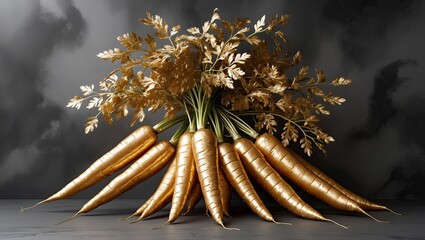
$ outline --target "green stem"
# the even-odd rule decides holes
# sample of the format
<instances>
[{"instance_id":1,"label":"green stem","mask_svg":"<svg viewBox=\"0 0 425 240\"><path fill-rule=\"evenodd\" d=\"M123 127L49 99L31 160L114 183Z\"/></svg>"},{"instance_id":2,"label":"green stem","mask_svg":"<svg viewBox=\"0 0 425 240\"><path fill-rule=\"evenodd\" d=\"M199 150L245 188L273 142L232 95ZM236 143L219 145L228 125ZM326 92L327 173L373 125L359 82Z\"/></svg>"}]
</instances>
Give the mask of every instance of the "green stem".
<instances>
[{"instance_id":1,"label":"green stem","mask_svg":"<svg viewBox=\"0 0 425 240\"><path fill-rule=\"evenodd\" d=\"M256 131L238 116L234 113L227 109L223 107L219 110L225 113L224 114L228 116L229 119L233 120L238 128L246 134L251 137L251 138L256 139L259 134L257 131Z\"/></svg>"},{"instance_id":2,"label":"green stem","mask_svg":"<svg viewBox=\"0 0 425 240\"><path fill-rule=\"evenodd\" d=\"M170 144L171 143L175 146L176 146L182 134L188 131L189 121L186 119L176 132L172 137L170 140Z\"/></svg>"},{"instance_id":3,"label":"green stem","mask_svg":"<svg viewBox=\"0 0 425 240\"><path fill-rule=\"evenodd\" d=\"M196 131L196 127L194 119L193 119L195 114L192 112L190 112L188 106L187 108L186 100L183 104L184 108L185 111L189 122L189 131L194 132L192 131ZM193 104L189 102L189 104L193 105Z\"/></svg>"},{"instance_id":4,"label":"green stem","mask_svg":"<svg viewBox=\"0 0 425 240\"><path fill-rule=\"evenodd\" d=\"M202 89L199 85L196 85L193 91L194 99L196 101L195 104L197 107L195 110L196 123L197 129L200 129L205 128L208 118L208 114L211 103Z\"/></svg>"},{"instance_id":5,"label":"green stem","mask_svg":"<svg viewBox=\"0 0 425 240\"><path fill-rule=\"evenodd\" d=\"M220 143L224 142L223 131L223 127L225 127L221 123L218 116L217 110L215 106L213 106L211 107L212 111L211 114L209 116L211 122L213 126L218 142L219 143Z\"/></svg>"},{"instance_id":6,"label":"green stem","mask_svg":"<svg viewBox=\"0 0 425 240\"><path fill-rule=\"evenodd\" d=\"M195 132L196 130L196 122L194 118L195 118L195 114L191 114L191 115L189 119L189 131L191 132Z\"/></svg>"},{"instance_id":7,"label":"green stem","mask_svg":"<svg viewBox=\"0 0 425 240\"><path fill-rule=\"evenodd\" d=\"M224 126L229 133L233 139L234 140L241 138L241 137L238 132L236 128L232 122L231 121L226 114L218 109L217 110L218 116L220 117L222 121Z\"/></svg>"},{"instance_id":8,"label":"green stem","mask_svg":"<svg viewBox=\"0 0 425 240\"><path fill-rule=\"evenodd\" d=\"M174 118L170 120L165 119L154 126L153 127L153 128L158 134L161 133L171 127L184 120L188 118L187 115L181 115Z\"/></svg>"}]
</instances>

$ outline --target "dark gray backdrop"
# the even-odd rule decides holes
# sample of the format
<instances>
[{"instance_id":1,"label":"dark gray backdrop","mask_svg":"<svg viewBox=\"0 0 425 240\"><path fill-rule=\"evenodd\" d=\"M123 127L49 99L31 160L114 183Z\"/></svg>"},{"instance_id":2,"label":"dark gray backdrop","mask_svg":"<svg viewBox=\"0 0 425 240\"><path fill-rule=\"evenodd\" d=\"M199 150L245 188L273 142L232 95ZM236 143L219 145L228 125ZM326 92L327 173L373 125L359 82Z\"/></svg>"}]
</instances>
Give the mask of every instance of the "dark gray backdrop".
<instances>
[{"instance_id":1,"label":"dark gray backdrop","mask_svg":"<svg viewBox=\"0 0 425 240\"><path fill-rule=\"evenodd\" d=\"M332 108L331 117L323 119L324 127L337 141L329 145L327 159L317 151L311 161L341 182L355 191L372 198L425 198L425 193L422 189L425 182L425 139L425 110L423 105L424 75L425 10L421 1L339 1L335 0L317 1L202 1L190 0L168 1L113 0L67 1L43 0L0 0L0 198L44 198L58 190L84 170L93 160L112 147L132 130L124 120L111 127L101 122L98 130L86 136L83 130L85 119L94 112L64 108L67 101L79 92L79 85L96 83L112 68L109 64L100 60L95 56L101 51L118 46L117 36L132 31L143 34L146 29L136 20L145 16L145 11L160 15L172 25L181 23L184 29L194 26L199 26L210 17L212 10L218 7L223 18L248 17L254 20L265 14L269 16L283 13L292 15L286 34L294 50L301 50L304 56L304 64L322 69L329 77L344 76L353 79L353 85L336 90L348 99L343 107ZM153 179L130 192L124 197L145 197L152 192L158 179ZM147 116L146 124L153 124L162 118L162 114ZM91 197L104 183L75 197ZM167 139L171 134L163 134L160 138Z\"/></svg>"}]
</instances>

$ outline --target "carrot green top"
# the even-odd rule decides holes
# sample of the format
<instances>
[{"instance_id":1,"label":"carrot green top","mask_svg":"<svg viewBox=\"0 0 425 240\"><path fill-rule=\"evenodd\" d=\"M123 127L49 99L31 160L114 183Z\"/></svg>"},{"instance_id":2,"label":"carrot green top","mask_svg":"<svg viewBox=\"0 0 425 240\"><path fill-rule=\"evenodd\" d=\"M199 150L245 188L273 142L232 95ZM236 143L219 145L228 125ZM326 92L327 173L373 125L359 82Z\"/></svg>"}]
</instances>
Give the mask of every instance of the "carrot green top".
<instances>
[{"instance_id":1,"label":"carrot green top","mask_svg":"<svg viewBox=\"0 0 425 240\"><path fill-rule=\"evenodd\" d=\"M311 154L313 144L324 152L324 144L334 140L319 127L319 115L328 115L330 111L325 107L325 103L340 105L346 100L323 90L322 86L329 85L338 86L350 84L351 80L340 77L328 82L322 70L316 70L313 77L309 77L309 67L300 65L302 57L300 52L290 53L286 36L283 31L289 19L289 15L277 15L266 22L265 15L253 24L248 18L237 18L232 21L223 20L215 8L211 17L200 27L191 27L184 33L180 33L180 25L171 27L159 16L149 14L139 22L154 28L154 35L147 34L143 37L134 32L125 34L117 38L123 48L110 49L98 54L100 59L121 63L100 81L98 91L91 85L81 86L82 96L74 96L66 106L79 109L84 101L88 101L87 108L94 108L99 111L95 116L89 117L85 127L86 133L93 131L98 125L98 117L101 113L108 124L127 115L131 115L131 124L144 119L146 110L154 112L160 109L165 110L165 119L171 119L180 113L186 114L192 131L201 128L223 127L222 118L214 118L211 114L215 108L227 109L222 114L232 112L235 116L252 115L257 132L263 128L271 133L277 132L278 120L284 121L281 139L286 146L292 141L299 142L307 154ZM237 129L242 125L236 124Z\"/></svg>"}]
</instances>

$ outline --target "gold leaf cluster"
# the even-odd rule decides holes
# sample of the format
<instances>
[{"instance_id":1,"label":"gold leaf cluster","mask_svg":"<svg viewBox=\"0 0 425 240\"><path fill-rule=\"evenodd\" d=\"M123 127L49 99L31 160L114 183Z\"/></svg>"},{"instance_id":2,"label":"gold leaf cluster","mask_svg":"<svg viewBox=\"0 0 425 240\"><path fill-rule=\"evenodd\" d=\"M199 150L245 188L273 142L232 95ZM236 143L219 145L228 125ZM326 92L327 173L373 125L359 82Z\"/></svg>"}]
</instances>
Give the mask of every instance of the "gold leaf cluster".
<instances>
[{"instance_id":1,"label":"gold leaf cluster","mask_svg":"<svg viewBox=\"0 0 425 240\"><path fill-rule=\"evenodd\" d=\"M68 107L80 108L83 101L90 99L86 108L98 108L97 116L90 117L86 125L86 132L92 132L98 124L97 117L102 114L107 123L112 123L114 119L119 119L132 113L131 124L144 119L146 110L155 112L159 109L165 109L165 118L170 119L187 107L189 93L198 85L209 97L217 99L215 104L223 106L240 115L256 115L255 127L259 130L263 128L270 132L277 132L279 119L284 120L281 136L283 142L286 146L292 141L300 144L307 154L311 154L313 144L324 151L324 144L335 140L319 127L319 115L328 115L329 111L324 104L340 105L346 100L322 89L323 85L338 86L350 84L350 79L337 78L327 83L325 74L320 70L315 70L314 77L309 76L309 67L300 65L302 59L301 52L292 55L288 50L288 42L283 30L289 19L289 15L277 15L267 22L265 15L251 26L251 20L244 18L237 18L232 21L222 20L216 8L209 20L200 27L191 27L184 34L179 34L180 25L169 28L168 24L159 16L148 13L145 18L138 21L154 28L154 35L147 34L143 37L134 32L125 34L117 38L122 47L107 50L98 54L99 58L113 62L120 62L119 67L110 72L99 84L100 91L95 91L93 86L81 86L82 96L77 96L70 100Z\"/></svg>"}]
</instances>

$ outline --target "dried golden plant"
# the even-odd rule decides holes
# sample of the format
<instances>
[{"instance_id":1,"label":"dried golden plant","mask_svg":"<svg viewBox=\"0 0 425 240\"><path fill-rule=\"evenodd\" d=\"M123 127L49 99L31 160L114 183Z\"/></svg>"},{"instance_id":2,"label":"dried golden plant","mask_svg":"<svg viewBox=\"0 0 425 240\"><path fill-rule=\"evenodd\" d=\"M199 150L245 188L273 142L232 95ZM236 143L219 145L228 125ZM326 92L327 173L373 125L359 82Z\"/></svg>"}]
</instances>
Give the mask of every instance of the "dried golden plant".
<instances>
[{"instance_id":1,"label":"dried golden plant","mask_svg":"<svg viewBox=\"0 0 425 240\"><path fill-rule=\"evenodd\" d=\"M180 25L171 27L159 16L148 13L146 17L138 21L155 29L154 36L147 34L143 37L133 32L117 37L123 48L110 49L98 54L99 58L113 62L120 61L120 66L108 74L99 84L100 92L95 91L93 85L80 87L84 96L76 96L68 102L68 107L80 108L83 101L88 100L87 108L98 108L98 115L89 118L85 129L86 133L93 131L98 126L98 116L102 113L107 123L112 123L114 118L118 120L132 111L131 125L145 118L145 109L154 112L161 108L165 109L165 118L170 119L180 112L184 111L189 112L198 107L191 97L194 91L202 91L208 98L215 99L213 104L229 109L238 116L251 115L256 117L255 127L258 131L263 128L272 133L277 131L278 122L276 118L284 120L281 138L285 146L291 141L298 142L309 156L312 152L313 144L324 152L324 144L335 140L319 127L319 114L328 115L329 111L324 104L341 105L346 99L324 91L321 87L326 84L336 86L346 85L350 83L349 79L337 78L327 83L325 75L321 70L316 70L315 77L308 77L308 66L299 66L302 58L300 51L292 55L287 49L288 42L283 30L289 19L289 15L277 15L266 23L265 15L250 28L251 21L246 18L237 18L231 22L221 19L216 8L210 20L204 23L201 28L195 27L187 29L187 33L179 35ZM288 76L288 71L297 67L300 68L293 77Z\"/></svg>"}]
</instances>

